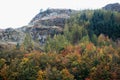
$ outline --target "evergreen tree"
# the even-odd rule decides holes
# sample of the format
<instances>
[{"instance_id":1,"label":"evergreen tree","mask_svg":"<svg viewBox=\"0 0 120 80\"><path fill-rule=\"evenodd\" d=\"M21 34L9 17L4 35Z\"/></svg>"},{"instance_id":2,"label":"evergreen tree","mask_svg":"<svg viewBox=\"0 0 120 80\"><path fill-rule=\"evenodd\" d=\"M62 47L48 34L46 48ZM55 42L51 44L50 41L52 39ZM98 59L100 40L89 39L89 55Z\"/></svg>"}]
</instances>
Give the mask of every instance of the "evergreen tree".
<instances>
[{"instance_id":1,"label":"evergreen tree","mask_svg":"<svg viewBox=\"0 0 120 80\"><path fill-rule=\"evenodd\" d=\"M16 45L16 49L19 50L20 48L20 44L18 42Z\"/></svg>"},{"instance_id":2,"label":"evergreen tree","mask_svg":"<svg viewBox=\"0 0 120 80\"><path fill-rule=\"evenodd\" d=\"M30 52L30 51L34 49L34 47L32 39L30 34L28 33L27 32L23 43L24 44L24 48L25 50Z\"/></svg>"}]
</instances>

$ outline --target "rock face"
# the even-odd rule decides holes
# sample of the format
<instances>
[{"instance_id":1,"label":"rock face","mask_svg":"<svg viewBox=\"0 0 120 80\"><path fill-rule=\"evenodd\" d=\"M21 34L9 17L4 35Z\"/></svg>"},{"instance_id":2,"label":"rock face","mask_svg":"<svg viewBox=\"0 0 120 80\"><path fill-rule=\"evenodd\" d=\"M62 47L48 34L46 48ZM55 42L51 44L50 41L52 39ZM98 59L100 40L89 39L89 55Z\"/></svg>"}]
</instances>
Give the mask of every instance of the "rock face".
<instances>
[{"instance_id":1,"label":"rock face","mask_svg":"<svg viewBox=\"0 0 120 80\"><path fill-rule=\"evenodd\" d=\"M65 25L65 21L70 18L71 15L77 12L77 11L69 9L46 9L48 10L39 13L31 20L29 24L20 28L16 29L9 28L4 30L0 30L0 43L5 42L3 43L7 42L14 43L12 42L17 43L22 43L25 37L25 34L28 33L29 33L34 41L39 41L40 46L41 45L45 45L44 44L46 41L48 35L50 35L52 37L56 34L62 34L64 25Z\"/></svg>"},{"instance_id":2,"label":"rock face","mask_svg":"<svg viewBox=\"0 0 120 80\"><path fill-rule=\"evenodd\" d=\"M7 28L7 29L0 31L0 41L3 42L17 42L21 43L23 41L24 37L24 33L11 28Z\"/></svg>"},{"instance_id":3,"label":"rock face","mask_svg":"<svg viewBox=\"0 0 120 80\"><path fill-rule=\"evenodd\" d=\"M112 11L116 11L120 12L120 4L119 3L115 3L113 4L109 4L104 7L103 8L103 9Z\"/></svg>"},{"instance_id":4,"label":"rock face","mask_svg":"<svg viewBox=\"0 0 120 80\"><path fill-rule=\"evenodd\" d=\"M40 23L44 25L53 25L54 22L56 23L56 22L60 22L63 21L64 19L68 19L70 17L70 15L76 12L75 10L71 10L71 9L47 9L46 11L41 12L36 15L35 17L30 21L30 24L36 24L36 23ZM48 24L44 24L47 23L47 22L44 21L48 21ZM57 24L54 24L55 26L57 26ZM52 24L50 22L52 22L53 21L53 23ZM55 22L55 21L57 21Z\"/></svg>"},{"instance_id":5,"label":"rock face","mask_svg":"<svg viewBox=\"0 0 120 80\"><path fill-rule=\"evenodd\" d=\"M30 22L29 25L33 25L32 26L30 30L31 35L33 39L34 40L38 40L42 46L46 41L47 37L49 34L52 38L55 34L62 34L65 23L66 20L70 18L71 15L77 12L77 11L69 9L48 9L45 11L41 12L34 17Z\"/></svg>"}]
</instances>

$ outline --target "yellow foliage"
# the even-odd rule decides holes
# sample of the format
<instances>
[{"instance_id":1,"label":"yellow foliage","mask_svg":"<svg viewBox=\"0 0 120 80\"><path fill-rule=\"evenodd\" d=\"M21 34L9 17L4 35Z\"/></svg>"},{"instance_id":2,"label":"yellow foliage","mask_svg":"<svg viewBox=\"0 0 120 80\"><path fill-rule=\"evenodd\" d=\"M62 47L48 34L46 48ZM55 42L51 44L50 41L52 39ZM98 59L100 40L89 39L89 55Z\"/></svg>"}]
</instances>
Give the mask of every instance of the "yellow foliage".
<instances>
[{"instance_id":1,"label":"yellow foliage","mask_svg":"<svg viewBox=\"0 0 120 80\"><path fill-rule=\"evenodd\" d=\"M37 80L46 80L44 79L45 75L45 72L41 70L40 71L39 69L38 74Z\"/></svg>"},{"instance_id":2,"label":"yellow foliage","mask_svg":"<svg viewBox=\"0 0 120 80\"><path fill-rule=\"evenodd\" d=\"M60 72L62 73L62 77L63 79L61 80L74 80L74 76L72 74L71 75L67 69L64 69Z\"/></svg>"},{"instance_id":3,"label":"yellow foliage","mask_svg":"<svg viewBox=\"0 0 120 80\"><path fill-rule=\"evenodd\" d=\"M21 65L25 64L30 60L27 58L23 58L21 64L20 62Z\"/></svg>"},{"instance_id":4,"label":"yellow foliage","mask_svg":"<svg viewBox=\"0 0 120 80\"><path fill-rule=\"evenodd\" d=\"M1 70L0 71L0 75L4 78L2 79L7 80L7 70L9 67L5 64Z\"/></svg>"}]
</instances>

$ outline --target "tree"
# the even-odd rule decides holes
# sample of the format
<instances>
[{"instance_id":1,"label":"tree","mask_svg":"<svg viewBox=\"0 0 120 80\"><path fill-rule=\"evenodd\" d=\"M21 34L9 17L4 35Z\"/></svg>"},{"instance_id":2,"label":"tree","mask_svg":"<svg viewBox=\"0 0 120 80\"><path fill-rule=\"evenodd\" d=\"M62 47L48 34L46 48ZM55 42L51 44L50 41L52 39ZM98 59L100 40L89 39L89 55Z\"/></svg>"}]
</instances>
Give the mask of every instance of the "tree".
<instances>
[{"instance_id":1,"label":"tree","mask_svg":"<svg viewBox=\"0 0 120 80\"><path fill-rule=\"evenodd\" d=\"M87 30L83 27L85 26L81 26L79 25L75 22L71 25L68 24L70 23L66 24L64 31L64 34L68 41L69 41L73 44L78 44L83 37L86 36L87 36Z\"/></svg>"},{"instance_id":2,"label":"tree","mask_svg":"<svg viewBox=\"0 0 120 80\"><path fill-rule=\"evenodd\" d=\"M66 69L63 69L61 72L62 76L62 80L74 80L74 76Z\"/></svg>"},{"instance_id":3,"label":"tree","mask_svg":"<svg viewBox=\"0 0 120 80\"><path fill-rule=\"evenodd\" d=\"M23 43L24 44L24 48L25 50L30 52L31 51L34 49L34 45L30 34L28 33L27 32Z\"/></svg>"},{"instance_id":4,"label":"tree","mask_svg":"<svg viewBox=\"0 0 120 80\"><path fill-rule=\"evenodd\" d=\"M17 43L16 48L18 51L20 49L20 45L21 44Z\"/></svg>"},{"instance_id":5,"label":"tree","mask_svg":"<svg viewBox=\"0 0 120 80\"><path fill-rule=\"evenodd\" d=\"M63 48L69 44L69 43L67 39L66 39L64 35L55 35L54 38L51 38L49 37L47 42L45 46L45 51L48 52L54 52L54 51L58 53L62 50L65 49Z\"/></svg>"}]
</instances>

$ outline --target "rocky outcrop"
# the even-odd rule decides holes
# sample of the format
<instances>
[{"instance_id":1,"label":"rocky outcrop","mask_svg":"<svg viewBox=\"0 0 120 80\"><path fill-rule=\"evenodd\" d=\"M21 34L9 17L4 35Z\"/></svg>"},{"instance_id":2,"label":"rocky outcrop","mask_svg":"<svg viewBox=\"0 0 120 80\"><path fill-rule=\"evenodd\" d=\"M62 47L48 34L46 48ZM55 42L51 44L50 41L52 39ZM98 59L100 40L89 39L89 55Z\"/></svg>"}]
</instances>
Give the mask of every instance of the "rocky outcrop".
<instances>
[{"instance_id":1,"label":"rocky outcrop","mask_svg":"<svg viewBox=\"0 0 120 80\"><path fill-rule=\"evenodd\" d=\"M63 31L62 28L55 26L49 26L35 27L36 26L32 27L31 32L30 30L31 37L32 35L33 40L35 40L39 41L40 45L44 45L45 41L46 43L47 37L48 35L52 37L56 34L62 34Z\"/></svg>"},{"instance_id":2,"label":"rocky outcrop","mask_svg":"<svg viewBox=\"0 0 120 80\"><path fill-rule=\"evenodd\" d=\"M77 11L69 9L48 9L45 11L41 12L34 17L30 22L29 25L33 25L32 26L30 30L31 35L34 40L38 40L42 46L46 41L47 37L49 34L52 38L55 34L62 34L63 30L66 20L70 18L71 15L76 13ZM27 31L29 31L28 29Z\"/></svg>"},{"instance_id":3,"label":"rocky outcrop","mask_svg":"<svg viewBox=\"0 0 120 80\"><path fill-rule=\"evenodd\" d=\"M12 42L10 43L15 42L17 43L17 42L21 43L23 41L24 37L24 33L17 30L10 28L8 28L2 31L0 31L0 42Z\"/></svg>"},{"instance_id":4,"label":"rocky outcrop","mask_svg":"<svg viewBox=\"0 0 120 80\"><path fill-rule=\"evenodd\" d=\"M112 11L116 11L120 12L120 4L119 3L115 3L113 4L109 4L104 7L103 8L103 9Z\"/></svg>"},{"instance_id":5,"label":"rocky outcrop","mask_svg":"<svg viewBox=\"0 0 120 80\"><path fill-rule=\"evenodd\" d=\"M46 43L47 37L48 35L52 37L56 34L62 34L63 32L63 28L67 19L69 19L71 15L77 12L77 11L69 9L48 9L45 11L41 12L34 17L30 22L28 25L15 29L9 28L4 30L0 30L0 43L7 43L5 42L9 43L8 42L13 44L16 43L22 43L24 40L26 32L27 33L29 33L34 41L39 41L40 45L44 45L45 41Z\"/></svg>"},{"instance_id":6,"label":"rocky outcrop","mask_svg":"<svg viewBox=\"0 0 120 80\"><path fill-rule=\"evenodd\" d=\"M41 12L34 17L30 22L29 24L36 25L52 26L55 26L64 27L64 26L66 19L69 19L71 15L77 12L77 11L69 9L48 9L45 11Z\"/></svg>"},{"instance_id":7,"label":"rocky outcrop","mask_svg":"<svg viewBox=\"0 0 120 80\"><path fill-rule=\"evenodd\" d=\"M47 19L51 20L50 19L60 18L64 18L65 19L70 17L70 15L76 12L75 10L67 9L46 9L48 10L38 13L30 22L30 24L34 24L35 23L39 20L49 20Z\"/></svg>"}]
</instances>

